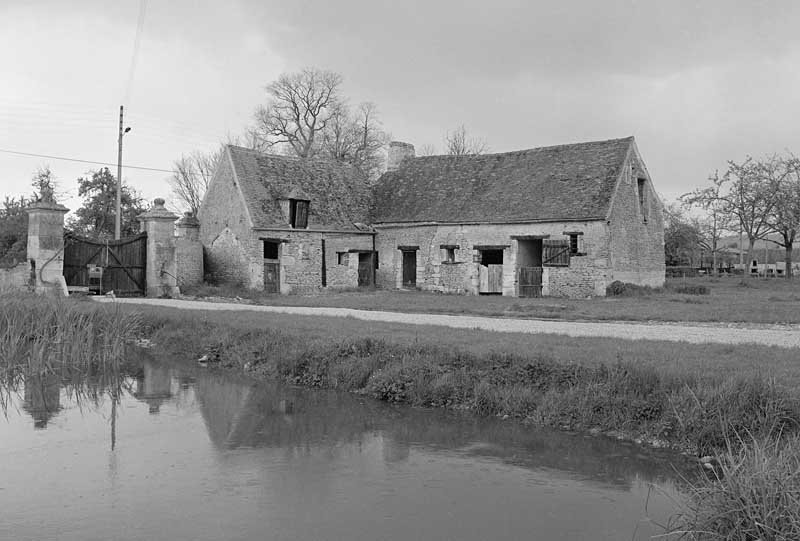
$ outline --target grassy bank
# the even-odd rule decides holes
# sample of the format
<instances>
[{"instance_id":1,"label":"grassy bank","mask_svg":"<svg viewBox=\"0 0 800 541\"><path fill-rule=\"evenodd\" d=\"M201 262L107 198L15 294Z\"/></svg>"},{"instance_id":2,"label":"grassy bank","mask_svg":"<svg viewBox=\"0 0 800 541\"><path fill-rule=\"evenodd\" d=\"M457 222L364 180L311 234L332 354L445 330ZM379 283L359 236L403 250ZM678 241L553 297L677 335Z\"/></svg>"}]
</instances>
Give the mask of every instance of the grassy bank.
<instances>
[{"instance_id":1,"label":"grassy bank","mask_svg":"<svg viewBox=\"0 0 800 541\"><path fill-rule=\"evenodd\" d=\"M191 297L229 299L238 297L241 301L269 305L308 306L327 306L371 310L479 315L483 316L642 321L686 321L764 324L800 324L800 280L766 279L736 276L667 279L666 288L638 295L585 299L542 298L531 299L491 296L446 295L417 291L360 290L340 292L327 292L311 296L289 295L266 295L262 292L226 286L201 286L184 290Z\"/></svg>"},{"instance_id":2,"label":"grassy bank","mask_svg":"<svg viewBox=\"0 0 800 541\"><path fill-rule=\"evenodd\" d=\"M791 392L763 374L764 360L782 351L775 348L747 347L739 358L740 370L721 369L737 348L722 346L699 348L690 345L596 339L509 335L382 324L371 324L344 319L208 313L190 314L163 309L147 310L154 341L170 353L194 360L206 353L222 366L243 370L254 375L305 386L333 388L359 393L382 400L421 406L466 409L482 415L508 416L529 424L575 430L597 431L705 454L724 447L726 433L738 430L760 435L778 426L789 432L800 423L800 405ZM780 363L788 373L794 356L784 352Z\"/></svg>"},{"instance_id":3,"label":"grassy bank","mask_svg":"<svg viewBox=\"0 0 800 541\"><path fill-rule=\"evenodd\" d=\"M134 312L122 310L115 306L92 306L61 297L11 293L0 294L0 379L7 381L23 375L63 373L70 371L93 374L115 367L124 360L124 349L126 344L134 340L140 330L140 316Z\"/></svg>"}]
</instances>

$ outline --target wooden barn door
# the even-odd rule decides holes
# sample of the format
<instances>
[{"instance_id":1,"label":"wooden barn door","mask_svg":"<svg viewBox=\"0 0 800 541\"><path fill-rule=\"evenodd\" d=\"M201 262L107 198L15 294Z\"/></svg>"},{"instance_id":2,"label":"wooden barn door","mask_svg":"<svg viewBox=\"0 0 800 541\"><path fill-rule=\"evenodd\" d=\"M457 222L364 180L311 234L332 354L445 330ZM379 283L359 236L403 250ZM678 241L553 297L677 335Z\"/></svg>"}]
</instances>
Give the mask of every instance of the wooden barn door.
<instances>
[{"instance_id":1,"label":"wooden barn door","mask_svg":"<svg viewBox=\"0 0 800 541\"><path fill-rule=\"evenodd\" d=\"M403 287L416 287L416 269L417 265L416 260L416 251L403 251L402 281Z\"/></svg>"},{"instance_id":2,"label":"wooden barn door","mask_svg":"<svg viewBox=\"0 0 800 541\"><path fill-rule=\"evenodd\" d=\"M537 298L542 296L542 277L543 271L542 267L521 267L519 270L519 297L532 297Z\"/></svg>"}]
</instances>

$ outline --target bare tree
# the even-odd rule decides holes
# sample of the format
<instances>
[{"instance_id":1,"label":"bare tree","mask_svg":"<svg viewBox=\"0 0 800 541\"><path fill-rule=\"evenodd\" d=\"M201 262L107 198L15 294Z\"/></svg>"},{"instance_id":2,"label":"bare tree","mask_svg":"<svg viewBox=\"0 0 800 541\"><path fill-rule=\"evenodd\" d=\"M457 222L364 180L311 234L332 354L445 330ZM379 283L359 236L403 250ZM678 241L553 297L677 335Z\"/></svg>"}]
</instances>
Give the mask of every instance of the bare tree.
<instances>
[{"instance_id":1,"label":"bare tree","mask_svg":"<svg viewBox=\"0 0 800 541\"><path fill-rule=\"evenodd\" d=\"M428 143L421 145L417 152L417 156L433 156L438 154L438 151L435 145Z\"/></svg>"},{"instance_id":2,"label":"bare tree","mask_svg":"<svg viewBox=\"0 0 800 541\"><path fill-rule=\"evenodd\" d=\"M786 278L790 280L793 276L793 245L800 230L800 160L793 156L781 158L780 170L786 172L778 189L776 201L768 218L768 226L770 231L781 236L779 241L766 238L771 242L785 249Z\"/></svg>"},{"instance_id":3,"label":"bare tree","mask_svg":"<svg viewBox=\"0 0 800 541\"><path fill-rule=\"evenodd\" d=\"M731 161L721 183L731 183L728 192L722 196L727 211L736 218L741 229L747 236L749 241L747 257L748 262L752 260L755 241L765 238L770 229L770 217L777 202L784 180L791 172L779 157L774 156L758 161L750 157L740 164Z\"/></svg>"},{"instance_id":4,"label":"bare tree","mask_svg":"<svg viewBox=\"0 0 800 541\"><path fill-rule=\"evenodd\" d=\"M451 132L446 133L445 138L445 146L446 154L454 156L475 155L487 153L489 150L488 144L483 139L469 136L463 124Z\"/></svg>"},{"instance_id":5,"label":"bare tree","mask_svg":"<svg viewBox=\"0 0 800 541\"><path fill-rule=\"evenodd\" d=\"M381 152L388 140L387 134L382 131L378 118L376 106L372 103L366 102L359 105L354 113L343 103L337 104L330 118L327 126L323 134L322 149L323 154L337 161L350 164L360 169L371 180L377 179L381 170L383 158Z\"/></svg>"},{"instance_id":6,"label":"bare tree","mask_svg":"<svg viewBox=\"0 0 800 541\"><path fill-rule=\"evenodd\" d=\"M252 133L262 146L267 148L288 145L296 156L306 158L315 155L320 149L322 135L340 102L339 95L342 77L334 72L312 68L308 68L296 73L285 73L265 88L269 97L267 104L258 108L255 114L255 125Z\"/></svg>"},{"instance_id":7,"label":"bare tree","mask_svg":"<svg viewBox=\"0 0 800 541\"><path fill-rule=\"evenodd\" d=\"M172 175L168 180L178 204L196 215L199 209L206 191L223 154L223 148L213 153L196 152L183 156L174 162Z\"/></svg>"},{"instance_id":8,"label":"bare tree","mask_svg":"<svg viewBox=\"0 0 800 541\"><path fill-rule=\"evenodd\" d=\"M703 216L689 221L698 235L698 245L712 255L712 274L718 274L717 264L717 257L721 248L720 241L723 235L731 229L732 219L728 204L724 197L724 178L720 179L718 172L708 178L712 185L706 188L696 190L691 193L682 195L680 199L685 206L700 208L703 212Z\"/></svg>"}]
</instances>

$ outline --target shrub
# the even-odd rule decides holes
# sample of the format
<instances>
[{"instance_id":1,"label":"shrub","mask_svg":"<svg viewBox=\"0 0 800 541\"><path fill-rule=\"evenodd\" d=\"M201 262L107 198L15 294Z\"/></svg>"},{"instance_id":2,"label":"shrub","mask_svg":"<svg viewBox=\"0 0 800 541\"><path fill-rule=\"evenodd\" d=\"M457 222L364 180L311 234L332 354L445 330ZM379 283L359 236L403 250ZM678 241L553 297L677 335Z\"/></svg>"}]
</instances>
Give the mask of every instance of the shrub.
<instances>
[{"instance_id":1,"label":"shrub","mask_svg":"<svg viewBox=\"0 0 800 541\"><path fill-rule=\"evenodd\" d=\"M686 284L688 285L673 286L672 290L679 294L698 295L709 295L709 288L703 285L697 284Z\"/></svg>"},{"instance_id":2,"label":"shrub","mask_svg":"<svg viewBox=\"0 0 800 541\"><path fill-rule=\"evenodd\" d=\"M618 281L614 281L606 287L606 296L622 296L626 297L637 296L647 296L658 292L661 290L647 286L642 286L630 283Z\"/></svg>"}]
</instances>

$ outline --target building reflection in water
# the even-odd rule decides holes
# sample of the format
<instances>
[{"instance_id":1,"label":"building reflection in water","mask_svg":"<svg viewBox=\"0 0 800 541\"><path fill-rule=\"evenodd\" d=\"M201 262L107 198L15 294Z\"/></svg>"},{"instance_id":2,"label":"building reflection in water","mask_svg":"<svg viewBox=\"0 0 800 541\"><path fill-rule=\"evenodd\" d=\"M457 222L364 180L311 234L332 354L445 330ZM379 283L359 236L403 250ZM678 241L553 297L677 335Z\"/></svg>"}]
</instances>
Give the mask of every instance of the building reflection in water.
<instances>
[{"instance_id":1,"label":"building reflection in water","mask_svg":"<svg viewBox=\"0 0 800 541\"><path fill-rule=\"evenodd\" d=\"M172 384L173 370L166 365L149 360L144 360L142 370L136 379L136 389L133 396L139 400L148 404L150 414L155 414L159 413L161 405L173 396L172 389Z\"/></svg>"},{"instance_id":2,"label":"building reflection in water","mask_svg":"<svg viewBox=\"0 0 800 541\"><path fill-rule=\"evenodd\" d=\"M34 419L34 429L45 429L50 421L61 409L60 399L61 389L61 383L59 377L55 375L34 375L26 378L24 384L24 396L23 409Z\"/></svg>"}]
</instances>

